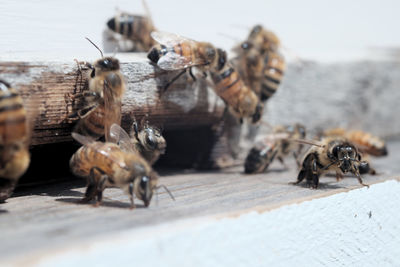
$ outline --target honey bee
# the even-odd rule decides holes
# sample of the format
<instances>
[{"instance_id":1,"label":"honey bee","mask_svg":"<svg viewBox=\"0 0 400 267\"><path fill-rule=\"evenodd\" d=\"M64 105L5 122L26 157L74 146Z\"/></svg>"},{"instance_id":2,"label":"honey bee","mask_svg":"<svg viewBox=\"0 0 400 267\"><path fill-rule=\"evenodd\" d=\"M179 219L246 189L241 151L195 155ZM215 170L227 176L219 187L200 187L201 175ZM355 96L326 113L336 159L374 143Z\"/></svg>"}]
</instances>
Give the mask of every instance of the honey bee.
<instances>
[{"instance_id":1,"label":"honey bee","mask_svg":"<svg viewBox=\"0 0 400 267\"><path fill-rule=\"evenodd\" d=\"M123 40L128 40L132 42L133 46L132 51L141 52L145 52L149 50L155 43L153 39L151 38L150 33L156 30L152 21L149 10L145 2L143 0L143 4L146 10L147 16L143 16L139 15L131 14L124 12L120 12L114 17L108 20L107 25L109 29L115 33L120 35Z\"/></svg>"},{"instance_id":2,"label":"honey bee","mask_svg":"<svg viewBox=\"0 0 400 267\"><path fill-rule=\"evenodd\" d=\"M118 59L111 57L104 57L102 52L93 42L86 38L90 42L101 52L101 58L94 63L94 66L86 62L77 64L83 64L91 70L89 78L89 90L76 94L73 96L68 96L72 99L83 97L85 105L82 109L68 116L69 119L79 119L74 131L84 135L91 136L94 140L106 135L106 140L110 139L108 137L110 127L113 123L120 124L121 118L121 109L122 99L125 89L125 83L124 78L120 70L120 65Z\"/></svg>"},{"instance_id":3,"label":"honey bee","mask_svg":"<svg viewBox=\"0 0 400 267\"><path fill-rule=\"evenodd\" d=\"M358 130L346 130L342 128L333 128L335 129L330 129L323 132L322 136L341 136L346 138L356 145L361 152L374 156L386 156L388 153L386 145L384 141L378 137L366 132Z\"/></svg>"},{"instance_id":4,"label":"honey bee","mask_svg":"<svg viewBox=\"0 0 400 267\"><path fill-rule=\"evenodd\" d=\"M120 188L130 196L131 208L135 208L134 200L134 196L143 201L145 206L149 206L153 193L159 186L157 186L158 177L149 164L139 153L135 151L134 147L130 140L129 135L119 126L114 123L111 127L111 140L115 142L98 142L88 136L84 136L76 133L72 133L73 138L82 144L83 146L77 150L70 160L70 167L75 176L86 178L88 183L84 198L80 201L87 202L97 197L96 206L100 205L102 200L102 194L105 188L110 187L116 187ZM171 196L174 199L168 190L163 186Z\"/></svg>"},{"instance_id":5,"label":"honey bee","mask_svg":"<svg viewBox=\"0 0 400 267\"><path fill-rule=\"evenodd\" d=\"M144 158L152 165L157 161L161 154L165 153L166 146L166 142L164 138L161 133L161 130L156 127L149 125L148 120L144 124L142 119L141 128L134 118L130 133L130 138L135 148L135 150L139 152L142 156Z\"/></svg>"},{"instance_id":6,"label":"honey bee","mask_svg":"<svg viewBox=\"0 0 400 267\"><path fill-rule=\"evenodd\" d=\"M280 45L279 40L275 34L262 28L262 27L258 25L253 28L247 40L240 45L240 48L235 49L238 53L238 58L236 61L240 71L249 87L260 97L261 101L267 101L277 90L283 77L286 66L284 58L278 49Z\"/></svg>"},{"instance_id":7,"label":"honey bee","mask_svg":"<svg viewBox=\"0 0 400 267\"><path fill-rule=\"evenodd\" d=\"M273 133L265 138L261 142L257 142L253 148L249 152L245 161L245 173L249 174L254 173L261 173L265 171L273 161L276 158L286 167L283 159L291 153L293 153L293 155L296 160L298 166L300 166L299 157L303 147L303 144L290 140L293 139L304 139L306 135L305 127L299 124L295 124L294 126L285 126L281 125L274 128Z\"/></svg>"},{"instance_id":8,"label":"honey bee","mask_svg":"<svg viewBox=\"0 0 400 267\"><path fill-rule=\"evenodd\" d=\"M29 143L30 136L29 119L21 97L16 90L12 88L9 84L4 81L0 80L0 202L5 201L12 193L20 177L24 174L28 167L30 162Z\"/></svg>"},{"instance_id":9,"label":"honey bee","mask_svg":"<svg viewBox=\"0 0 400 267\"><path fill-rule=\"evenodd\" d=\"M257 96L243 82L239 74L227 61L227 56L225 51L215 47L211 44L206 42L197 42L187 38L170 33L160 32L154 32L150 35L160 44L153 47L148 54L148 58L155 63L161 68L167 70L175 70L184 69L165 87L167 87L189 69L189 72L194 80L196 79L191 72L191 67L196 67L204 73L209 72L214 85L213 88L218 96L225 102L229 110L242 121L242 117L251 117L254 123L258 121L261 117L263 106L258 100Z\"/></svg>"},{"instance_id":10,"label":"honey bee","mask_svg":"<svg viewBox=\"0 0 400 267\"><path fill-rule=\"evenodd\" d=\"M297 184L306 179L308 185L312 188L317 189L319 182L319 178L321 175L330 171L335 171L337 180L341 180L343 178L343 174L350 172L356 176L360 184L364 186L369 186L364 184L360 175L360 167L364 168L365 162L362 162L362 158L356 146L345 138L337 137L329 137L321 140L321 143L313 143L313 146L307 151L302 163L301 169L298 175L297 180L294 184Z\"/></svg>"}]
</instances>

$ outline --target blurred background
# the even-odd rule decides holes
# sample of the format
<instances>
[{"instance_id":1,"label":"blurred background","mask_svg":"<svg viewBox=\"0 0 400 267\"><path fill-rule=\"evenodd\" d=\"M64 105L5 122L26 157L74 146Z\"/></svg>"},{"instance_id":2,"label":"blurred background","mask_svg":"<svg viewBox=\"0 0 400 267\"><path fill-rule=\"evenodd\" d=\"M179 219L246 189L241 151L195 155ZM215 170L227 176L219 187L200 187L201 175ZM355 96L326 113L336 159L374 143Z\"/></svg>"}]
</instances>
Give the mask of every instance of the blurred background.
<instances>
[{"instance_id":1,"label":"blurred background","mask_svg":"<svg viewBox=\"0 0 400 267\"><path fill-rule=\"evenodd\" d=\"M275 32L281 39L286 60L290 62L282 84L275 96L268 102L266 119L270 124L302 122L309 128L334 127L338 126L357 128L369 131L384 137L395 137L400 135L400 128L396 115L400 110L396 101L400 98L399 83L399 56L397 52L400 42L400 36L397 32L397 27L400 23L398 12L400 5L399 1L389 0L348 1L342 0L332 1L308 0L300 1L218 1L206 0L200 1L146 0L157 29L172 32L197 40L208 41L229 51L235 45L246 37L251 27L257 24L261 24ZM0 44L0 60L31 60L35 59L52 61L65 60L70 61L76 58L89 61L98 58L98 51L83 38L89 36L96 44L101 44L106 21L115 15L117 10L140 14L146 14L142 1L123 0L107 1L80 1L76 0L62 1L19 1L3 0L0 4L0 30L2 37Z\"/></svg>"}]
</instances>

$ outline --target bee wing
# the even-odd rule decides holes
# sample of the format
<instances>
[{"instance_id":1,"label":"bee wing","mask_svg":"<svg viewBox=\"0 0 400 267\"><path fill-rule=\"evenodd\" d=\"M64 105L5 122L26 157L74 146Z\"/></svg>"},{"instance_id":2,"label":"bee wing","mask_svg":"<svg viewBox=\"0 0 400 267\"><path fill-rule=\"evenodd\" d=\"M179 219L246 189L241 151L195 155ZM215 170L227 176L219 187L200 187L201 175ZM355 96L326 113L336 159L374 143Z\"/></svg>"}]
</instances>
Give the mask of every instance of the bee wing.
<instances>
[{"instance_id":1,"label":"bee wing","mask_svg":"<svg viewBox=\"0 0 400 267\"><path fill-rule=\"evenodd\" d=\"M159 67L165 70L176 70L183 69L198 65L204 65L205 63L204 61L196 60L197 61L192 61L189 59L173 52L170 52L165 55L161 57L157 64Z\"/></svg>"},{"instance_id":2,"label":"bee wing","mask_svg":"<svg viewBox=\"0 0 400 267\"><path fill-rule=\"evenodd\" d=\"M129 152L134 152L135 150L134 146L131 141L130 137L123 128L116 124L112 124L110 130L110 136L113 142L119 145L122 150Z\"/></svg>"},{"instance_id":3,"label":"bee wing","mask_svg":"<svg viewBox=\"0 0 400 267\"><path fill-rule=\"evenodd\" d=\"M95 146L90 147L95 150L99 153L104 155L107 157L116 164L118 164L121 168L129 170L129 169L125 162L119 158L114 157L112 153L106 149L101 149ZM95 142L97 141L88 136L84 136L75 132L72 132L71 134L74 139L83 145L88 145Z\"/></svg>"},{"instance_id":4,"label":"bee wing","mask_svg":"<svg viewBox=\"0 0 400 267\"><path fill-rule=\"evenodd\" d=\"M88 136L84 136L75 132L72 132L71 134L74 139L78 142L83 145L87 145L94 142L96 141L92 138Z\"/></svg>"},{"instance_id":5,"label":"bee wing","mask_svg":"<svg viewBox=\"0 0 400 267\"><path fill-rule=\"evenodd\" d=\"M151 36L153 39L159 43L167 46L172 47L179 44L180 43L185 42L189 42L194 44L197 42L193 40L176 34L167 32L159 31L153 31L152 33L151 31Z\"/></svg>"},{"instance_id":6,"label":"bee wing","mask_svg":"<svg viewBox=\"0 0 400 267\"><path fill-rule=\"evenodd\" d=\"M112 138L110 135L110 129L112 124L121 124L121 106L122 104L121 97L117 96L115 88L111 85L115 84L115 80L121 78L117 74L113 73L109 73L106 77L104 81L103 93L104 97L104 114L105 140L108 142L112 142Z\"/></svg>"}]
</instances>

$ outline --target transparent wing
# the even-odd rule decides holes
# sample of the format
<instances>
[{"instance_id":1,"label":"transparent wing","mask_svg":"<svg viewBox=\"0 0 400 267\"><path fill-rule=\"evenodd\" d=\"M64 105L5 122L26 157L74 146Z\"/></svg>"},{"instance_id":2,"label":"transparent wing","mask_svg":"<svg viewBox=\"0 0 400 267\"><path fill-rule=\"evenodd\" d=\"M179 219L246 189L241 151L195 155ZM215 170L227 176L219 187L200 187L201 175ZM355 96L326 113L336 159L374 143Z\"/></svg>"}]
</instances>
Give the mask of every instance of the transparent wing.
<instances>
[{"instance_id":1,"label":"transparent wing","mask_svg":"<svg viewBox=\"0 0 400 267\"><path fill-rule=\"evenodd\" d=\"M71 134L73 138L81 144L83 145L87 145L94 142L96 141L92 138L88 136L84 136L75 132L72 132Z\"/></svg>"},{"instance_id":2,"label":"transparent wing","mask_svg":"<svg viewBox=\"0 0 400 267\"><path fill-rule=\"evenodd\" d=\"M188 42L194 44L197 42L193 40L173 33L171 33L160 31L154 31L152 32L151 33L151 37L156 41L161 44L171 47L172 47L183 42Z\"/></svg>"},{"instance_id":3,"label":"transparent wing","mask_svg":"<svg viewBox=\"0 0 400 267\"><path fill-rule=\"evenodd\" d=\"M128 170L129 170L128 166L126 165L124 161L119 158L120 157L116 158L111 152L111 149L100 149L99 147L95 146L91 146L91 148L95 150L99 153L104 155L116 164L117 164L122 168ZM95 140L90 137L81 135L75 132L72 132L71 134L74 139L83 145L89 145L92 143L96 142L96 140Z\"/></svg>"},{"instance_id":4,"label":"transparent wing","mask_svg":"<svg viewBox=\"0 0 400 267\"><path fill-rule=\"evenodd\" d=\"M130 137L123 128L116 124L112 124L110 130L110 136L113 142L119 145L120 148L125 151L130 152L134 152L135 150L133 143L131 141Z\"/></svg>"},{"instance_id":5,"label":"transparent wing","mask_svg":"<svg viewBox=\"0 0 400 267\"><path fill-rule=\"evenodd\" d=\"M165 55L161 57L157 64L159 67L165 70L175 70L184 69L192 66L199 65L187 58L172 52L170 52Z\"/></svg>"},{"instance_id":6,"label":"transparent wing","mask_svg":"<svg viewBox=\"0 0 400 267\"><path fill-rule=\"evenodd\" d=\"M113 87L113 85L122 86L122 82L117 74L111 73L105 78L104 83L103 93L104 97L104 114L105 140L108 142L112 142L112 139L110 135L110 129L112 124L121 124L121 107L122 103L121 98L116 92L121 90Z\"/></svg>"}]
</instances>

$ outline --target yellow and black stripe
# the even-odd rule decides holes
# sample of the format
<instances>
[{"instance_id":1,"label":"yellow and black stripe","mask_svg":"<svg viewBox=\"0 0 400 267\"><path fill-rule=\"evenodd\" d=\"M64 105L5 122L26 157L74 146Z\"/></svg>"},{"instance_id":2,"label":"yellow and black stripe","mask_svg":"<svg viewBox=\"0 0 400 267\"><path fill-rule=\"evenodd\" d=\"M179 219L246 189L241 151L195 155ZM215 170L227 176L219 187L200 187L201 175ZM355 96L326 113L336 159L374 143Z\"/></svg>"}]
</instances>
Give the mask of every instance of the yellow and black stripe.
<instances>
[{"instance_id":1,"label":"yellow and black stripe","mask_svg":"<svg viewBox=\"0 0 400 267\"><path fill-rule=\"evenodd\" d=\"M261 84L261 95L260 97L262 101L265 101L271 97L277 90L280 84L284 74L285 66L284 58L278 53L270 51L265 54L264 63L263 74Z\"/></svg>"}]
</instances>

